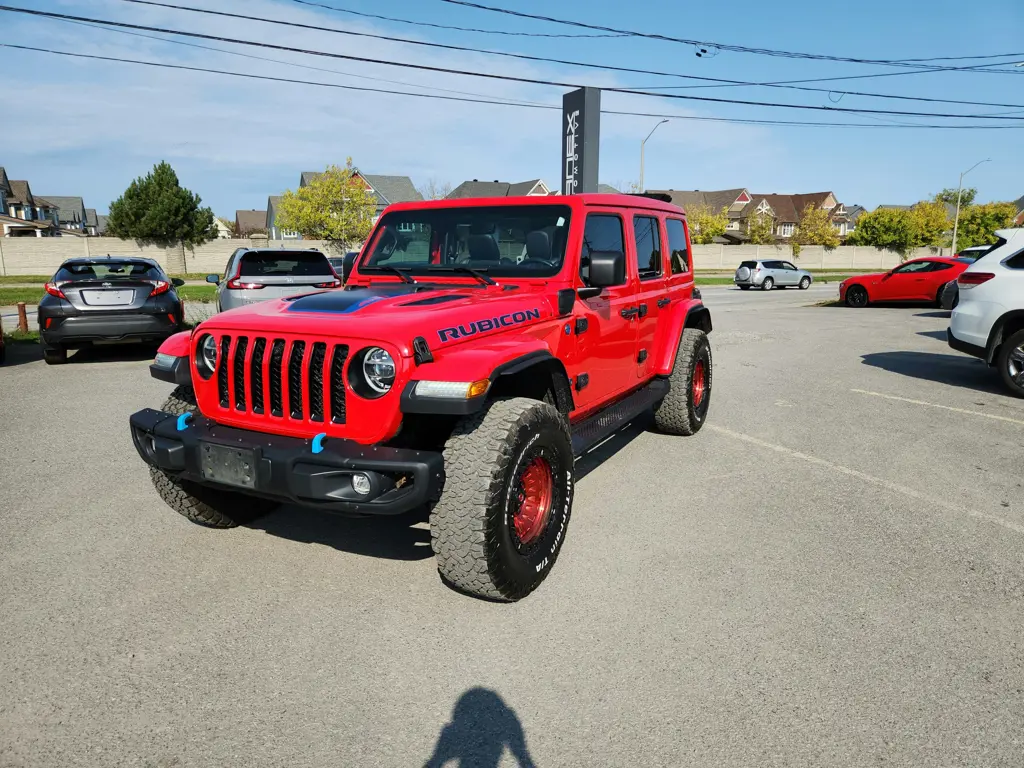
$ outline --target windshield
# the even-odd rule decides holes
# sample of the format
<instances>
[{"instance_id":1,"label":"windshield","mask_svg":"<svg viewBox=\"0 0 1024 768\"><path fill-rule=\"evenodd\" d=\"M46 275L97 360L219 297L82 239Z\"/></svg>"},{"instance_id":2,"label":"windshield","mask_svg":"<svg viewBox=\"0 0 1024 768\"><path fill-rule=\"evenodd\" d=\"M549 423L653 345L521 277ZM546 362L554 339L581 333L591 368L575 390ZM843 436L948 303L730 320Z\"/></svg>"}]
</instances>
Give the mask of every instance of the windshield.
<instances>
[{"instance_id":1,"label":"windshield","mask_svg":"<svg viewBox=\"0 0 1024 768\"><path fill-rule=\"evenodd\" d=\"M378 226L379 233L372 252L359 269L367 272L400 270L413 274L453 271L467 268L496 277L549 277L557 274L564 260L571 210L565 205L535 205L428 209L387 213Z\"/></svg>"},{"instance_id":2,"label":"windshield","mask_svg":"<svg viewBox=\"0 0 1024 768\"><path fill-rule=\"evenodd\" d=\"M109 261L105 259L101 262L66 264L60 268L54 278L55 282L64 282L90 280L100 280L105 281L125 279L163 280L164 276L159 268L145 262Z\"/></svg>"},{"instance_id":3,"label":"windshield","mask_svg":"<svg viewBox=\"0 0 1024 768\"><path fill-rule=\"evenodd\" d=\"M332 267L325 256L320 253L288 251L279 252L251 252L243 255L240 267L240 277L303 276L324 276L333 275Z\"/></svg>"}]
</instances>

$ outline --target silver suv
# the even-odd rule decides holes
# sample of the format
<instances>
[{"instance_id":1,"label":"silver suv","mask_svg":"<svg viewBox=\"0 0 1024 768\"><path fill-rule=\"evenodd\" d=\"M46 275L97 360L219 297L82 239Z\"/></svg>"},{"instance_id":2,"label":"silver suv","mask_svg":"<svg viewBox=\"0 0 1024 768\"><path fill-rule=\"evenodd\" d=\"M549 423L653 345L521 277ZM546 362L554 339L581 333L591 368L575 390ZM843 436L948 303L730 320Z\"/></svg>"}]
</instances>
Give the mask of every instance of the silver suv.
<instances>
[{"instance_id":1,"label":"silver suv","mask_svg":"<svg viewBox=\"0 0 1024 768\"><path fill-rule=\"evenodd\" d=\"M752 287L757 287L763 290L770 290L775 287L783 288L793 286L806 289L811 285L813 278L809 272L798 268L790 262L781 260L753 260L742 262L734 276L734 283L742 290L747 290Z\"/></svg>"},{"instance_id":2,"label":"silver suv","mask_svg":"<svg viewBox=\"0 0 1024 768\"><path fill-rule=\"evenodd\" d=\"M318 250L238 248L230 258L223 276L212 274L207 276L206 281L217 285L217 299L218 311L225 311L242 306L272 299L283 298L320 289L339 288L343 283L326 257Z\"/></svg>"}]
</instances>

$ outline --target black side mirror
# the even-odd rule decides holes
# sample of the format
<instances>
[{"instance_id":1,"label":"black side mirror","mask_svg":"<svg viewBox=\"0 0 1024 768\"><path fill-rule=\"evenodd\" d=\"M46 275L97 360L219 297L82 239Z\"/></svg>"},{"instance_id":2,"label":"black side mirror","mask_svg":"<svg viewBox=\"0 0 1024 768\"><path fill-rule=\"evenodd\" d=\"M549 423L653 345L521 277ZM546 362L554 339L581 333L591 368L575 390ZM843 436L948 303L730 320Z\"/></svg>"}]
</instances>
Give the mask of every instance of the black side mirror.
<instances>
[{"instance_id":1,"label":"black side mirror","mask_svg":"<svg viewBox=\"0 0 1024 768\"><path fill-rule=\"evenodd\" d=\"M347 252L343 259L342 276L343 282L347 283L354 266L356 259L359 255L358 252Z\"/></svg>"},{"instance_id":2,"label":"black side mirror","mask_svg":"<svg viewBox=\"0 0 1024 768\"><path fill-rule=\"evenodd\" d=\"M171 281L172 285L176 287L180 287L185 285L185 280L178 278L172 278Z\"/></svg>"},{"instance_id":3,"label":"black side mirror","mask_svg":"<svg viewBox=\"0 0 1024 768\"><path fill-rule=\"evenodd\" d=\"M216 274L208 274L205 279L206 283L218 284L220 280L220 276Z\"/></svg>"},{"instance_id":4,"label":"black side mirror","mask_svg":"<svg viewBox=\"0 0 1024 768\"><path fill-rule=\"evenodd\" d=\"M626 283L625 266L625 257L622 252L614 251L595 251L590 253L590 261L589 282L592 287L602 288L620 285Z\"/></svg>"}]
</instances>

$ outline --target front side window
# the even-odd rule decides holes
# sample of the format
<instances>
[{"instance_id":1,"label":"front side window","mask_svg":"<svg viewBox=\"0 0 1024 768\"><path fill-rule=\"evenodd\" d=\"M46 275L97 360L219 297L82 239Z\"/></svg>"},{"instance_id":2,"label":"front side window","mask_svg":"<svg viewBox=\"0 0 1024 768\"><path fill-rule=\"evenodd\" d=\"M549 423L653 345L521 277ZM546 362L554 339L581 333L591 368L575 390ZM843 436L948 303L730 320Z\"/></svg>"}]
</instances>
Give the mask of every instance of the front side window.
<instances>
[{"instance_id":1,"label":"front side window","mask_svg":"<svg viewBox=\"0 0 1024 768\"><path fill-rule=\"evenodd\" d=\"M671 260L671 274L677 274L689 272L687 245L684 224L680 219L668 218L666 224Z\"/></svg>"},{"instance_id":2,"label":"front side window","mask_svg":"<svg viewBox=\"0 0 1024 768\"><path fill-rule=\"evenodd\" d=\"M662 255L659 222L657 218L645 216L634 216L634 234L638 273L641 279L649 279L662 275Z\"/></svg>"},{"instance_id":3,"label":"front side window","mask_svg":"<svg viewBox=\"0 0 1024 768\"><path fill-rule=\"evenodd\" d=\"M500 277L551 277L558 273L564 261L571 211L567 205L535 205L422 209L388 213L379 222L372 252L359 268L361 272L389 272L397 268L410 275L450 272L469 269Z\"/></svg>"}]
</instances>

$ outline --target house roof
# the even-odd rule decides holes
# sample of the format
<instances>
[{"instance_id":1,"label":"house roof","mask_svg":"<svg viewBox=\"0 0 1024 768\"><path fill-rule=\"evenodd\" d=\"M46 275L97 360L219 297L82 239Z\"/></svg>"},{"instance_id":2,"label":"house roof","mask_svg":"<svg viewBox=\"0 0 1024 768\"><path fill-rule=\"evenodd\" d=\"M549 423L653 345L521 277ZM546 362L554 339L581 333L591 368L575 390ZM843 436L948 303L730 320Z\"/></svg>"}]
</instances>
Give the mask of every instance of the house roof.
<instances>
[{"instance_id":1,"label":"house roof","mask_svg":"<svg viewBox=\"0 0 1024 768\"><path fill-rule=\"evenodd\" d=\"M614 186L606 184L598 184L598 193L617 194L621 194L621 191L615 188Z\"/></svg>"},{"instance_id":2,"label":"house roof","mask_svg":"<svg viewBox=\"0 0 1024 768\"><path fill-rule=\"evenodd\" d=\"M269 231L272 227L276 226L276 216L275 212L282 199L282 196L269 196L268 199L267 209L265 223L265 229Z\"/></svg>"},{"instance_id":3,"label":"house roof","mask_svg":"<svg viewBox=\"0 0 1024 768\"><path fill-rule=\"evenodd\" d=\"M528 196L540 184L544 184L542 179L538 178L521 182L485 181L474 180L461 182L446 198L448 199L501 197ZM599 191L608 191L599 189Z\"/></svg>"},{"instance_id":4,"label":"house roof","mask_svg":"<svg viewBox=\"0 0 1024 768\"><path fill-rule=\"evenodd\" d=\"M84 223L85 219L85 209L84 202L82 197L56 196L47 195L44 197L55 207L59 209L59 219L60 223Z\"/></svg>"},{"instance_id":5,"label":"house roof","mask_svg":"<svg viewBox=\"0 0 1024 768\"><path fill-rule=\"evenodd\" d=\"M779 223L797 223L799 219L799 213L794 203L794 195L776 194L751 194L752 199L742 211L742 217L746 218L753 214L764 200L772 210L775 220Z\"/></svg>"},{"instance_id":6,"label":"house roof","mask_svg":"<svg viewBox=\"0 0 1024 768\"><path fill-rule=\"evenodd\" d=\"M648 190L648 192L667 195L673 204L688 210L695 208L705 207L715 212L730 208L746 191L743 187L734 189L705 191L701 190Z\"/></svg>"},{"instance_id":7,"label":"house roof","mask_svg":"<svg viewBox=\"0 0 1024 768\"><path fill-rule=\"evenodd\" d=\"M860 216L867 212L863 206L857 205L851 205L846 208L847 216L851 222L855 222Z\"/></svg>"},{"instance_id":8,"label":"house roof","mask_svg":"<svg viewBox=\"0 0 1024 768\"><path fill-rule=\"evenodd\" d=\"M37 195L33 195L33 199L35 207L44 208L48 208L55 209L58 207L50 201L44 198Z\"/></svg>"},{"instance_id":9,"label":"house roof","mask_svg":"<svg viewBox=\"0 0 1024 768\"><path fill-rule=\"evenodd\" d=\"M28 181L22 180L14 180L9 182L11 192L8 198L8 203L24 205L33 205L33 198Z\"/></svg>"},{"instance_id":10,"label":"house roof","mask_svg":"<svg viewBox=\"0 0 1024 768\"><path fill-rule=\"evenodd\" d=\"M103 235L106 231L109 217L106 215L97 215L97 235Z\"/></svg>"},{"instance_id":11,"label":"house roof","mask_svg":"<svg viewBox=\"0 0 1024 768\"><path fill-rule=\"evenodd\" d=\"M258 230L262 230L266 227L267 215L267 210L236 210L235 222L239 233L251 232Z\"/></svg>"},{"instance_id":12,"label":"house roof","mask_svg":"<svg viewBox=\"0 0 1024 768\"><path fill-rule=\"evenodd\" d=\"M0 190L5 191L9 191L10 189L9 181L6 173L4 167L0 166Z\"/></svg>"},{"instance_id":13,"label":"house roof","mask_svg":"<svg viewBox=\"0 0 1024 768\"><path fill-rule=\"evenodd\" d=\"M95 209L85 209L85 223L87 226L96 227L98 222L97 213ZM38 204L38 197L37 202Z\"/></svg>"}]
</instances>

